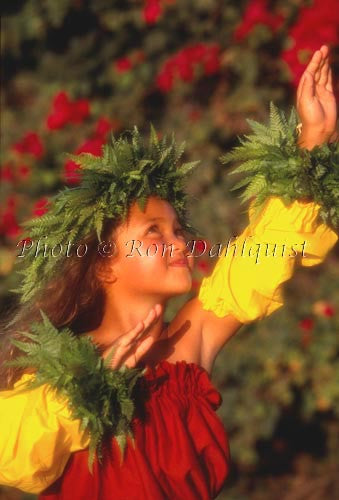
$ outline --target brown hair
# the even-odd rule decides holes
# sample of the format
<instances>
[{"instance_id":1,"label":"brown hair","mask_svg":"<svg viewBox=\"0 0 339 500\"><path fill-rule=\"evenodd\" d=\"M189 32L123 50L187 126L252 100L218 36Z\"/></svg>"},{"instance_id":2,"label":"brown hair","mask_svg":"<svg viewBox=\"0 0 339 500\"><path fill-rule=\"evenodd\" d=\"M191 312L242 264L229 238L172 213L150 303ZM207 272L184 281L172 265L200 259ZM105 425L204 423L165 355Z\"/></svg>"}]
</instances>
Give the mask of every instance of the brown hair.
<instances>
[{"instance_id":1,"label":"brown hair","mask_svg":"<svg viewBox=\"0 0 339 500\"><path fill-rule=\"evenodd\" d=\"M41 321L42 319L39 309L43 310L55 327L59 328L67 326L77 335L97 328L101 324L105 306L106 296L104 287L98 276L97 271L99 266L105 266L109 259L101 255L98 249L98 239L94 232L79 242L87 245L87 251L83 257L72 256L64 259L61 271L43 287L37 290L33 297L26 303L21 305L14 304L6 313L6 317L1 322L0 351L0 389L12 388L13 385L27 369L17 368L4 366L4 362L15 358L23 353L11 343L11 338L24 340L20 331L29 331L30 324L34 321ZM121 221L116 219L105 219L100 239L106 241L114 239L116 228Z\"/></svg>"}]
</instances>

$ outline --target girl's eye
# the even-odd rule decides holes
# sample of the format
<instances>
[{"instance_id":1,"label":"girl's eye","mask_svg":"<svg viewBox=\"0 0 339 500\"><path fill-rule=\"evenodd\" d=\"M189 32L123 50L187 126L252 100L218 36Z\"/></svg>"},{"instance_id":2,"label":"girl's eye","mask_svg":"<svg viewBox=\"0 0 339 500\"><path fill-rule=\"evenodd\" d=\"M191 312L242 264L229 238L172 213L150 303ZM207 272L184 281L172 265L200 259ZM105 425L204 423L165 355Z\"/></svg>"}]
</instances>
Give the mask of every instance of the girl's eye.
<instances>
[{"instance_id":1,"label":"girl's eye","mask_svg":"<svg viewBox=\"0 0 339 500\"><path fill-rule=\"evenodd\" d=\"M149 227L147 231L147 233L150 232L160 232L158 227L157 225L153 225Z\"/></svg>"},{"instance_id":2,"label":"girl's eye","mask_svg":"<svg viewBox=\"0 0 339 500\"><path fill-rule=\"evenodd\" d=\"M148 228L147 233L154 233L152 232L162 233L157 225L153 225ZM176 233L181 235L181 236L185 237L185 233L183 228L177 228L175 231Z\"/></svg>"}]
</instances>

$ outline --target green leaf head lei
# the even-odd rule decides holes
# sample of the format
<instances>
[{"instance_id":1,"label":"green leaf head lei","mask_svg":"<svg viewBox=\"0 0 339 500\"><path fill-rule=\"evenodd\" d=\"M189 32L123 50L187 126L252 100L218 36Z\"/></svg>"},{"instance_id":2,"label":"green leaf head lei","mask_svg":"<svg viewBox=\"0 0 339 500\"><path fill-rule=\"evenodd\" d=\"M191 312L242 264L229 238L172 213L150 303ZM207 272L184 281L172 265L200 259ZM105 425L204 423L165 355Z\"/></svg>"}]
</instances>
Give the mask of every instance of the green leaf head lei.
<instances>
[{"instance_id":1,"label":"green leaf head lei","mask_svg":"<svg viewBox=\"0 0 339 500\"><path fill-rule=\"evenodd\" d=\"M98 157L85 152L78 156L66 155L81 166L82 180L79 186L72 188L66 187L51 199L51 207L45 215L26 221L23 225L29 232L28 237L35 242L46 236L51 247L69 242L79 241L94 230L100 243L105 218L124 221L131 205L135 200L143 211L149 196L155 195L171 203L177 212L179 221L185 230L193 234L199 233L190 223L188 213L188 194L183 187L188 173L200 162L195 161L177 165L185 149L185 142L177 146L173 134L170 141L165 135L160 141L153 126L151 125L149 144L144 143L137 127L116 139L112 136L111 143L103 146L102 156ZM11 291L21 294L20 300L22 304L32 297L37 287L43 286L60 268L63 255L47 257L40 252L33 259L25 256L24 268L17 272L23 274L23 281L19 289Z\"/></svg>"}]
</instances>

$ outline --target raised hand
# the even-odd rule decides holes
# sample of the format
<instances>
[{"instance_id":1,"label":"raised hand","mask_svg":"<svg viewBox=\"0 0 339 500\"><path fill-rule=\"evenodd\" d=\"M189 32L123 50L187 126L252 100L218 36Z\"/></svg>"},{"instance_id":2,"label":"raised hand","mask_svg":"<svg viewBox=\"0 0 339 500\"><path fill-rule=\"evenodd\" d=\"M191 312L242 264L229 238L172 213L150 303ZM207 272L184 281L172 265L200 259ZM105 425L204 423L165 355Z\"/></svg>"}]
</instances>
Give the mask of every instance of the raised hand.
<instances>
[{"instance_id":1,"label":"raised hand","mask_svg":"<svg viewBox=\"0 0 339 500\"><path fill-rule=\"evenodd\" d=\"M156 323L160 316L162 308L161 304L156 304L150 311L144 320L142 320L131 330L125 334L123 334L116 339L114 341L108 348L106 348L102 355L105 359L110 355L113 348L113 355L108 366L113 369L118 369L124 364L130 368L134 368L142 357L151 347L156 339L153 335L148 335L148 331L151 326ZM159 334L160 337L161 332Z\"/></svg>"},{"instance_id":2,"label":"raised hand","mask_svg":"<svg viewBox=\"0 0 339 500\"><path fill-rule=\"evenodd\" d=\"M333 92L332 73L329 63L329 48L324 44L320 49L315 52L303 74L300 80L297 91L297 110L302 122L302 135L301 140L312 142L315 144L320 144L329 140L333 137L336 132L337 110L335 97Z\"/></svg>"}]
</instances>

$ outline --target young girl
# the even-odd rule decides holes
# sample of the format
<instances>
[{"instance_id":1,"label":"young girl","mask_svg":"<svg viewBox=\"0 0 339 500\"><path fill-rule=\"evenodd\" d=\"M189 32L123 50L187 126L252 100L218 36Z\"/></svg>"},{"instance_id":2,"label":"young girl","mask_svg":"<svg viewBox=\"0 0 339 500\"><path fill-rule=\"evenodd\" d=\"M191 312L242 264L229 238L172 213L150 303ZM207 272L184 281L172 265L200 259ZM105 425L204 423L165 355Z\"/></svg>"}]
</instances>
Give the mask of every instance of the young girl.
<instances>
[{"instance_id":1,"label":"young girl","mask_svg":"<svg viewBox=\"0 0 339 500\"><path fill-rule=\"evenodd\" d=\"M221 396L211 382L210 376L216 357L224 345L244 324L268 315L282 305L281 284L292 276L296 259L263 260L259 267L252 259L219 259L211 276L203 281L198 297L187 302L168 325L162 321L168 298L190 291L193 260L188 249L177 196L148 195L143 211L135 200L128 205L128 215L104 220L102 239L114 241L114 254L109 258L101 258L95 250L66 264L64 269L34 297L34 303L22 308L15 330L39 318L39 308L44 311L57 328L67 325L82 338L90 337L99 347L112 372L124 366L146 368L135 393L136 410L132 421L134 443L129 439L122 464L118 439L105 439L102 461L94 460L92 473L88 467L90 435L80 428L80 419L76 418L64 395L55 393L47 383L19 394L23 384L35 377L33 373L7 370L6 389L0 397L0 484L14 486L25 491L39 493L41 500L63 499L94 500L113 498L119 500L214 499L221 490L228 474L230 460L227 437L222 423L215 412L222 402ZM256 241L285 241L288 245L305 243L301 265L314 265L322 261L338 239L337 234L324 224L315 224L320 205L296 200L287 209L278 197L271 197L256 221L250 208L250 225L239 238L240 243L250 234ZM298 86L297 109L303 123L298 145L309 150L333 139L336 122L336 105L333 93L327 47L323 46L314 54ZM91 233L86 240L90 249L95 235ZM14 357L13 347L4 357Z\"/></svg>"}]
</instances>

